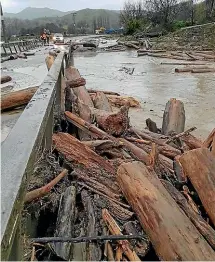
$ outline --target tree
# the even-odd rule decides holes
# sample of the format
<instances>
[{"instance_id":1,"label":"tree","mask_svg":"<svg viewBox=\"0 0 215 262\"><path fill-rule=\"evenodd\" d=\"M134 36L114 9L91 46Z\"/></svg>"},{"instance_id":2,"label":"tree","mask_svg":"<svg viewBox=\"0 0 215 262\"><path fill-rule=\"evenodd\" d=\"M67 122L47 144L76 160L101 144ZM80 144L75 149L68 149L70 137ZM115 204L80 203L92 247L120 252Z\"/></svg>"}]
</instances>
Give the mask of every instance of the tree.
<instances>
[{"instance_id":1,"label":"tree","mask_svg":"<svg viewBox=\"0 0 215 262\"><path fill-rule=\"evenodd\" d=\"M173 22L178 9L178 0L147 0L146 6L147 5L149 19L150 19L155 23L160 24L167 29L169 29L171 26L172 22Z\"/></svg>"},{"instance_id":2,"label":"tree","mask_svg":"<svg viewBox=\"0 0 215 262\"><path fill-rule=\"evenodd\" d=\"M213 16L215 9L215 0L205 0L205 6L206 14L206 18L208 21L212 21L213 20Z\"/></svg>"}]
</instances>

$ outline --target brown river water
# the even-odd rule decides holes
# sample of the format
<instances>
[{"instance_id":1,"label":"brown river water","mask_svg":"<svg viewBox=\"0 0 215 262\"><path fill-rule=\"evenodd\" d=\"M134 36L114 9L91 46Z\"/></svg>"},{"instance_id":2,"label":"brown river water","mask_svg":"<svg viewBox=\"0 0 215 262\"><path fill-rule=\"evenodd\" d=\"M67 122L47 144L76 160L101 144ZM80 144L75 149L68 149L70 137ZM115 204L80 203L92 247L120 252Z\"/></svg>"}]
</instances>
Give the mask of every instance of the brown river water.
<instances>
[{"instance_id":1,"label":"brown river water","mask_svg":"<svg viewBox=\"0 0 215 262\"><path fill-rule=\"evenodd\" d=\"M137 57L136 51L128 51L123 52L88 52L78 53L74 55L74 61L75 65L79 70L82 76L86 79L87 83L86 87L99 90L105 90L118 92L123 95L132 96L138 99L141 103L141 109L130 109L130 118L132 125L141 128L145 128L145 120L150 117L154 121L161 127L164 108L167 101L171 98L177 98L184 102L186 117L186 129L196 125L197 129L194 134L204 139L215 126L215 73L196 74L186 73L175 73L174 70L177 66L171 65L161 65L160 62L178 62L175 60L169 60L143 56L144 57ZM13 91L31 86L40 84L44 78L47 72L44 60L48 50L43 48L27 61L17 60L6 62L1 66L4 67L3 74L8 74L12 76L14 80L14 86ZM10 114L2 114L2 124L1 129L2 141L6 138L12 127L20 116L21 111ZM130 69L135 68L132 75L125 73L124 67ZM116 42L112 40L107 43L111 45Z\"/></svg>"}]
</instances>

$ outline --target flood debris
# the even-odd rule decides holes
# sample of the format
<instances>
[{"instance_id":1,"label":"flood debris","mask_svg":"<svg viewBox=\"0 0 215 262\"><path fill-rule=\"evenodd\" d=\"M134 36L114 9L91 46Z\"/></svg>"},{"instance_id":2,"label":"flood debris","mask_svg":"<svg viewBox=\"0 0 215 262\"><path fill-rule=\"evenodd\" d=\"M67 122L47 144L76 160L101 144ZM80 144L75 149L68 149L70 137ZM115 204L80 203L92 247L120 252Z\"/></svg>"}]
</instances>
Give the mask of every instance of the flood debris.
<instances>
[{"instance_id":1,"label":"flood debris","mask_svg":"<svg viewBox=\"0 0 215 262\"><path fill-rule=\"evenodd\" d=\"M70 96L65 95L65 103L72 103L65 112L62 121L65 125L53 134L53 148L51 153L43 154L35 173L31 179L26 197L34 190L48 187L45 194L37 194L37 198L24 205L30 214L36 212L39 219L36 236L30 237L31 245L35 247L32 251L32 257L38 260L48 261L59 260L82 260L93 261L97 260L122 261L161 260L215 260L214 243L215 210L211 203L215 203L215 184L210 182L215 180L215 131L213 130L206 140L202 141L191 134L196 128L185 129L186 116L183 102L174 98L170 99L166 105L163 117L162 129L152 120L143 115L143 121L146 120L147 129L139 130L131 126L127 113L130 105L118 103L119 108L117 112L113 112L109 93L93 90L87 90L84 83L80 86L74 87L66 86L71 91ZM78 79L82 76L75 67L68 67L65 74L65 82ZM64 169L68 169L68 173L54 184L52 182ZM114 95L114 99L123 99L118 95ZM125 116L119 115L125 110ZM40 225L45 220L46 224ZM51 182L53 187L49 187Z\"/></svg>"},{"instance_id":2,"label":"flood debris","mask_svg":"<svg viewBox=\"0 0 215 262\"><path fill-rule=\"evenodd\" d=\"M3 84L11 81L12 80L11 76L5 75L7 76L1 76L1 84Z\"/></svg>"}]
</instances>

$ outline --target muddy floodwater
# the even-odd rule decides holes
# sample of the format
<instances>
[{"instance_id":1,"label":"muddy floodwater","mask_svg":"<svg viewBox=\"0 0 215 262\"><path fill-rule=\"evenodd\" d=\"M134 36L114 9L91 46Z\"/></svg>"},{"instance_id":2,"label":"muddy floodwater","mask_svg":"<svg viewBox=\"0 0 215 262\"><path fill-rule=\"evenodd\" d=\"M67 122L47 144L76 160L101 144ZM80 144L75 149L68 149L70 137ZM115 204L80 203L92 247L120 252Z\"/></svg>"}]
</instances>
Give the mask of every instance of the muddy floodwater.
<instances>
[{"instance_id":1,"label":"muddy floodwater","mask_svg":"<svg viewBox=\"0 0 215 262\"><path fill-rule=\"evenodd\" d=\"M196 125L197 129L194 134L204 139L215 126L215 73L198 74L184 73L175 73L174 68L183 66L167 65L162 65L161 62L178 62L175 60L171 60L148 57L137 57L136 51L128 51L122 52L86 52L74 54L74 62L81 74L86 80L87 84L87 88L102 90L114 91L124 95L136 97L141 103L141 109L130 109L131 124L141 129L145 127L145 120L150 117L154 121L161 127L164 108L167 101L173 97L181 100L184 102L186 117L186 129ZM2 65L9 70L12 66L11 76L18 79L19 86L15 85L15 90L35 85L40 84L46 73L47 73L44 60L48 51L44 49L31 58L30 62L20 62L17 60L6 62ZM4 140L12 127L20 115L20 111L16 114L3 116L2 120L2 140ZM125 68L134 72L131 75L125 72ZM113 40L106 43L110 45L115 44ZM5 71L4 74L10 74Z\"/></svg>"}]
</instances>

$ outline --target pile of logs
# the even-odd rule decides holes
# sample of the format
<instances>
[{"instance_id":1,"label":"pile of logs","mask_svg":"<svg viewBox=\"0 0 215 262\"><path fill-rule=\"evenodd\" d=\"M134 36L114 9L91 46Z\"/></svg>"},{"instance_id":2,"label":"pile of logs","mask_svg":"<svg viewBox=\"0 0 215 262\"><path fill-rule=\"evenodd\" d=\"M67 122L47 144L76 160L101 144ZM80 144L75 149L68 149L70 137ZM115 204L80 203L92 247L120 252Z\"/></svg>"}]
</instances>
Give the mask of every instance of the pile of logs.
<instances>
[{"instance_id":1,"label":"pile of logs","mask_svg":"<svg viewBox=\"0 0 215 262\"><path fill-rule=\"evenodd\" d=\"M65 96L65 110L64 115L68 125L65 131L61 130L53 134L53 147L58 156L73 170L70 176L70 183L61 196L55 230L53 237L36 238L32 241L39 243L52 243L52 249L61 260L80 260L95 261L106 260L111 261L170 260L215 260L215 204L215 128L204 142L190 134L195 128L185 129L185 112L183 103L175 99L169 99L164 112L162 128L158 128L155 122L150 119L146 120L147 129L139 130L131 126L128 117L129 103L121 104L117 111L113 111L112 105L107 94L95 90L87 91L84 83L79 86L71 86L70 82L82 78L75 67L68 67L65 74L65 82L62 86ZM54 181L33 193L29 191L26 196L26 202L41 198L52 190L53 186L64 178L68 171L64 170ZM120 97L115 93L115 98Z\"/></svg>"}]
</instances>

